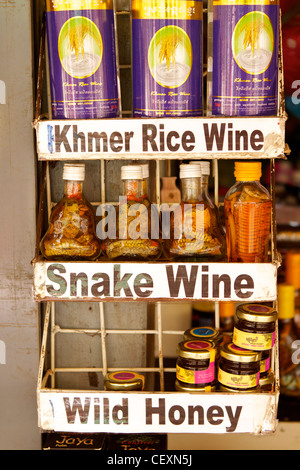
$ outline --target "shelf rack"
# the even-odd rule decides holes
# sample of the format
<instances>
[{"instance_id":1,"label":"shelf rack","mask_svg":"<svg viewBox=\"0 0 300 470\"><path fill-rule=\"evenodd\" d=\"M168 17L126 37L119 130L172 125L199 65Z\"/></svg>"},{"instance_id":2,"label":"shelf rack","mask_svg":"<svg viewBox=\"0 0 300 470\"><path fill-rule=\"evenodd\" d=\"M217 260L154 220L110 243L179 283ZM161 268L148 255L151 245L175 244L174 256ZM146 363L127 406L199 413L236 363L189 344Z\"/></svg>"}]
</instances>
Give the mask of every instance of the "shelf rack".
<instances>
[{"instance_id":1,"label":"shelf rack","mask_svg":"<svg viewBox=\"0 0 300 470\"><path fill-rule=\"evenodd\" d=\"M159 289L160 293L140 299L135 295L129 298L124 295L95 296L78 289L76 295L70 295L69 285L63 295L57 295L57 282L49 295L47 272L50 267L55 274L58 264L62 266L67 274L77 269L89 279L90 273L101 272L110 275L117 264L122 269L139 273L147 268L155 281L161 282L161 273L167 273L167 267L179 269L175 263L112 263L101 261L87 263L50 263L41 258L39 251L43 219L47 207L48 218L54 203L51 199L51 182L49 164L56 161L99 160L101 167L101 203L105 203L105 162L112 159L121 160L151 160L155 161L156 203L160 205L160 160L212 159L214 180L215 200L218 205L218 159L270 159L270 187L273 198L273 208L270 262L262 265L207 263L210 272L236 274L251 273L255 282L255 289L250 301L276 302L276 277L280 259L276 249L276 228L274 198L275 174L275 160L288 153L284 133L286 117L284 110L283 83L280 79L278 116L259 118L181 118L138 120L128 118L131 112L122 110L122 118L110 120L68 121L55 121L40 115L45 51L45 26L43 24L35 120L33 124L37 137L37 155L42 168L40 190L36 253L33 261L34 275L33 293L35 300L46 305L37 388L39 427L45 431L103 432L118 432L221 433L236 432L266 434L275 432L277 423L277 409L279 396L278 357L277 341L272 356L272 367L275 372L275 382L274 391L270 393L245 393L231 394L220 392L201 394L186 394L165 391L165 373L175 373L175 367L165 367L163 353L163 340L166 335L183 335L181 331L163 330L162 325L162 301L183 301L187 299L183 289L177 296L171 295L168 282L164 279L164 287ZM104 376L108 369L106 342L108 334L136 334L155 335L158 345L158 366L132 369L139 372L159 374L158 389L141 392L108 393L102 390L67 390L56 388L56 374L100 372ZM57 334L81 334L100 336L103 363L98 367L86 368L56 367L55 342ZM148 330L119 330L107 329L105 323L105 302L118 300L154 302L157 328ZM55 307L57 301L95 301L99 303L99 329L62 328L56 323ZM232 122L235 130L246 131L250 135L258 130L262 133L262 146L255 148L241 148L229 149L226 140L222 149L214 147L208 149L206 136L212 125L225 127ZM86 147L79 152L74 152L72 126L76 126L76 132L106 132L108 136L117 131L123 138L123 147L125 143L125 132L133 136L130 142L130 152L118 151L112 145L107 150ZM164 131L176 130L180 144L179 152L173 152L168 148L154 152L152 147L143 148L142 137L146 125L164 126ZM225 291L216 295L211 290L205 300L214 300L216 304L215 323L219 325L218 305L220 301L227 300ZM184 131L192 132L195 140L195 148L186 150L182 147L182 136ZM70 135L65 143L56 144L55 136L62 132L63 126L70 126ZM198 288L188 300L204 300ZM231 285L231 300L243 301ZM235 427L230 419L229 410L238 418ZM120 15L131 15L130 11L115 11L116 19ZM200 272L203 263L195 263L194 267ZM50 367L47 363L48 345L50 350ZM120 67L130 69L131 65L124 65ZM220 414L218 419L214 414Z\"/></svg>"}]
</instances>

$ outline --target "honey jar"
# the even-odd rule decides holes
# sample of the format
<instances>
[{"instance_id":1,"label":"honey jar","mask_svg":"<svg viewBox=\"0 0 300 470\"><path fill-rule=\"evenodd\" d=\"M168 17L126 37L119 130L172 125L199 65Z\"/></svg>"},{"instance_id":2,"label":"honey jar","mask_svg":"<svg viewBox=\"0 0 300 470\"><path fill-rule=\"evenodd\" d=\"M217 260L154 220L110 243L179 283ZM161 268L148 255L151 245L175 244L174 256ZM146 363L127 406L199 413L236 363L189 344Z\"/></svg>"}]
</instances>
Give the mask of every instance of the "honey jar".
<instances>
[{"instance_id":1,"label":"honey jar","mask_svg":"<svg viewBox=\"0 0 300 470\"><path fill-rule=\"evenodd\" d=\"M212 386L215 381L215 361L216 351L213 343L208 341L189 340L178 343L177 352L178 356L176 364L176 376L179 386L195 389L202 389L208 386Z\"/></svg>"},{"instance_id":2,"label":"honey jar","mask_svg":"<svg viewBox=\"0 0 300 470\"><path fill-rule=\"evenodd\" d=\"M263 351L262 352L262 356L260 366L260 378L267 376L271 366L271 350L265 350Z\"/></svg>"},{"instance_id":3,"label":"honey jar","mask_svg":"<svg viewBox=\"0 0 300 470\"><path fill-rule=\"evenodd\" d=\"M258 351L269 350L274 346L276 332L275 332L277 316L277 312L272 308L265 305L248 303L248 304L240 305L236 311L236 318L233 335L233 343L242 348Z\"/></svg>"},{"instance_id":4,"label":"honey jar","mask_svg":"<svg viewBox=\"0 0 300 470\"><path fill-rule=\"evenodd\" d=\"M218 380L220 384L231 389L242 390L248 390L256 388L259 384L261 352L257 352L243 349L232 343L227 343L222 345L220 352L220 362L218 372Z\"/></svg>"},{"instance_id":5,"label":"honey jar","mask_svg":"<svg viewBox=\"0 0 300 470\"><path fill-rule=\"evenodd\" d=\"M144 385L145 379L143 375L135 373L136 372L125 370L122 370L109 373L105 376L104 385L104 390L115 391L140 391L144 390Z\"/></svg>"},{"instance_id":6,"label":"honey jar","mask_svg":"<svg viewBox=\"0 0 300 470\"><path fill-rule=\"evenodd\" d=\"M268 374L260 378L259 383L261 392L272 392L274 389L274 374L272 370L269 370Z\"/></svg>"},{"instance_id":7,"label":"honey jar","mask_svg":"<svg viewBox=\"0 0 300 470\"><path fill-rule=\"evenodd\" d=\"M196 393L207 393L216 391L216 383L214 383L211 385L206 386L201 388L202 387L195 388L191 386L188 385L190 384L180 384L178 380L176 378L175 383L175 390L179 392Z\"/></svg>"}]
</instances>

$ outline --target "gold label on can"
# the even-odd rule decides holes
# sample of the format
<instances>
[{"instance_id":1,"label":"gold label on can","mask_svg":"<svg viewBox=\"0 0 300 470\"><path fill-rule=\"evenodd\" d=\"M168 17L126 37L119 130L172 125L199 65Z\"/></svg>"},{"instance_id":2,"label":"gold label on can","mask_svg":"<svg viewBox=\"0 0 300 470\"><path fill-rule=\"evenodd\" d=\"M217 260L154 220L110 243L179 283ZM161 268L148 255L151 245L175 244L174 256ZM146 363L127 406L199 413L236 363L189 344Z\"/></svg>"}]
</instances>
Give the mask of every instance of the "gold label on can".
<instances>
[{"instance_id":1,"label":"gold label on can","mask_svg":"<svg viewBox=\"0 0 300 470\"><path fill-rule=\"evenodd\" d=\"M162 2L158 0L132 0L132 17L135 19L172 19L195 20L202 20L203 16L203 6L202 1L186 0L179 0Z\"/></svg>"}]
</instances>

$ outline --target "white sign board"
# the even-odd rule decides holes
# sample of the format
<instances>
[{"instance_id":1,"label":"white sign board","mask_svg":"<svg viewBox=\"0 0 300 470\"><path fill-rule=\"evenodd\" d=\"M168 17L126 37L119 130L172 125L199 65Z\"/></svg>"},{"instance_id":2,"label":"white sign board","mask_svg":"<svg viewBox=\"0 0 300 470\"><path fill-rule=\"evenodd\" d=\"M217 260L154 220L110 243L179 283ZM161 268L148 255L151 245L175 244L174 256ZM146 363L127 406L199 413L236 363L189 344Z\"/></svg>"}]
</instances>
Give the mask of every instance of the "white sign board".
<instances>
[{"instance_id":1,"label":"white sign board","mask_svg":"<svg viewBox=\"0 0 300 470\"><path fill-rule=\"evenodd\" d=\"M118 299L127 300L144 300L156 301L172 299L208 300L257 301L271 301L276 300L276 287L277 271L276 266L270 263L195 263L145 263L73 262L36 262L34 266L34 295L37 300L97 300L97 301Z\"/></svg>"},{"instance_id":2,"label":"white sign board","mask_svg":"<svg viewBox=\"0 0 300 470\"><path fill-rule=\"evenodd\" d=\"M215 156L230 158L235 158L247 155L262 158L276 158L284 154L285 144L284 130L285 126L285 119L276 117L253 118L212 118L132 119L57 121L38 121L35 126L37 133L37 148L39 160L55 160L117 158L152 158L156 159L165 158L211 158Z\"/></svg>"},{"instance_id":3,"label":"white sign board","mask_svg":"<svg viewBox=\"0 0 300 470\"><path fill-rule=\"evenodd\" d=\"M42 429L69 432L104 432L127 433L147 433L151 432L168 433L257 433L262 432L264 425L263 421L267 417L266 410L271 409L275 399L273 395L261 394L213 394L207 393L201 394L157 393L153 394L141 393L124 393L114 392L109 394L103 393L49 392L43 391L40 395L39 425Z\"/></svg>"}]
</instances>

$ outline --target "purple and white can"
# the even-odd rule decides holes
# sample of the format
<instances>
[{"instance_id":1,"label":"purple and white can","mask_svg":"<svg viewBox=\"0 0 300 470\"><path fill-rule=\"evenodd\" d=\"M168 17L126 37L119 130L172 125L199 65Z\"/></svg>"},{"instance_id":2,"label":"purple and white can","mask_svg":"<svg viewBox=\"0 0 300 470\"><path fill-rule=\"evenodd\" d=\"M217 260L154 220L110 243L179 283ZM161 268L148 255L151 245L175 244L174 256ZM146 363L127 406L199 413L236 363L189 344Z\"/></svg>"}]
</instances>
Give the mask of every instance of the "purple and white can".
<instances>
[{"instance_id":1,"label":"purple and white can","mask_svg":"<svg viewBox=\"0 0 300 470\"><path fill-rule=\"evenodd\" d=\"M119 91L117 73L113 0L46 0L46 17L50 78L52 115L53 119L85 119L111 118L119 116Z\"/></svg>"},{"instance_id":2,"label":"purple and white can","mask_svg":"<svg viewBox=\"0 0 300 470\"><path fill-rule=\"evenodd\" d=\"M132 64L133 86L133 117L145 117L202 116L202 39L203 7L202 0L132 0Z\"/></svg>"},{"instance_id":3,"label":"purple and white can","mask_svg":"<svg viewBox=\"0 0 300 470\"><path fill-rule=\"evenodd\" d=\"M257 116L277 115L278 107L278 62L279 40L279 0L213 0L213 65L212 94L210 98L211 115L236 116Z\"/></svg>"}]
</instances>

